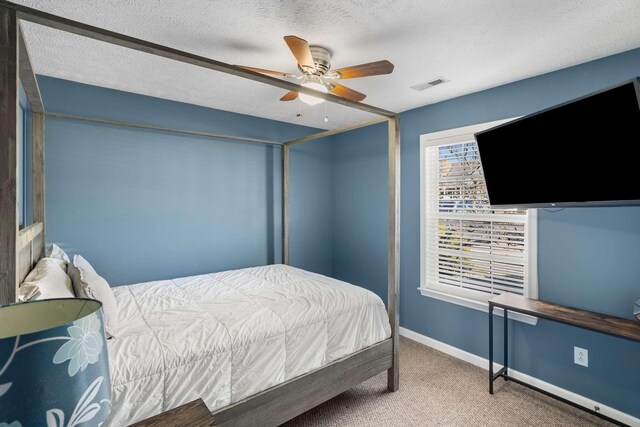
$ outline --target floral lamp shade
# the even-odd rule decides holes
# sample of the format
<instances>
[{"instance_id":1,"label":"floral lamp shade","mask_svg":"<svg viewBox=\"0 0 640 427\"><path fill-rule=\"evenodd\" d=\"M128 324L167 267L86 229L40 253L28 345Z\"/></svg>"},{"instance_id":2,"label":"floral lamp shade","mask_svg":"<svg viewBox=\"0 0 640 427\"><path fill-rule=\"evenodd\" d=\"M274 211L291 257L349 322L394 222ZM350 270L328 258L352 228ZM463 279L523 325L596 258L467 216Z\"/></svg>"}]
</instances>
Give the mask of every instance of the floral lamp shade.
<instances>
[{"instance_id":1,"label":"floral lamp shade","mask_svg":"<svg viewBox=\"0 0 640 427\"><path fill-rule=\"evenodd\" d=\"M111 391L105 333L100 302L89 299L68 298L36 301L0 307L0 427L16 427L39 426L56 427L97 426L104 422L111 409Z\"/></svg>"}]
</instances>

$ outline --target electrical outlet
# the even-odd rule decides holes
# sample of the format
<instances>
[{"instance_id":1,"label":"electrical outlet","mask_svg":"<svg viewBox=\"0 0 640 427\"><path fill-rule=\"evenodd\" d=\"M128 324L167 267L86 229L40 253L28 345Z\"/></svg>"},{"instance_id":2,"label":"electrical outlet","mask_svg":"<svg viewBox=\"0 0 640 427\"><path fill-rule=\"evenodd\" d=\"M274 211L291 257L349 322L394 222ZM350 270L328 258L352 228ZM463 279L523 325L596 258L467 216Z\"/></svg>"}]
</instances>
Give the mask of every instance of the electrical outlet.
<instances>
[{"instance_id":1,"label":"electrical outlet","mask_svg":"<svg viewBox=\"0 0 640 427\"><path fill-rule=\"evenodd\" d=\"M588 367L588 351L589 350L578 347L574 347L574 363L585 367Z\"/></svg>"}]
</instances>

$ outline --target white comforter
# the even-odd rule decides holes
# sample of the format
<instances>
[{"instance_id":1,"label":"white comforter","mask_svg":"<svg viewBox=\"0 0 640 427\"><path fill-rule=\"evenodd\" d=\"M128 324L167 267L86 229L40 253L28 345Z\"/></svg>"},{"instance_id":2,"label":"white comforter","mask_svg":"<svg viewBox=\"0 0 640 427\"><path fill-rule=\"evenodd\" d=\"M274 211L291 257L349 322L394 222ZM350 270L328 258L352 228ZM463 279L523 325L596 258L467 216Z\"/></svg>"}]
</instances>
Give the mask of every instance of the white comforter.
<instances>
[{"instance_id":1,"label":"white comforter","mask_svg":"<svg viewBox=\"0 0 640 427\"><path fill-rule=\"evenodd\" d=\"M113 408L107 425L123 426L149 417L201 397L211 411L225 406L295 377L311 371L382 340L390 336L390 326L382 300L370 291L327 277L284 265L272 265L113 288L118 306L120 328L116 337L108 341L113 397Z\"/></svg>"}]
</instances>

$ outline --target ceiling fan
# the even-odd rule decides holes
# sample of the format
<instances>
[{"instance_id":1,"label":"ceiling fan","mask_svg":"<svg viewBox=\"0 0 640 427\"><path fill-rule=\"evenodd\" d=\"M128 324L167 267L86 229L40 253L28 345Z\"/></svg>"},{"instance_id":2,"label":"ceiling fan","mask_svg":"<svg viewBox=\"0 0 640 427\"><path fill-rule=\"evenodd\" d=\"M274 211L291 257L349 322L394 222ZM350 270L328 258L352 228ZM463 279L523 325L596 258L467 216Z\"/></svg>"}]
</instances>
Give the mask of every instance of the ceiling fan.
<instances>
[{"instance_id":1,"label":"ceiling fan","mask_svg":"<svg viewBox=\"0 0 640 427\"><path fill-rule=\"evenodd\" d=\"M332 53L326 48L321 46L309 45L306 40L289 34L283 38L296 59L301 75L252 67L241 66L242 68L265 74L297 79L304 81L300 85L325 93L330 92L338 96L358 102L364 100L366 95L335 82L335 80L340 80L379 75L390 74L395 66L390 62L385 60L332 70L330 61ZM299 97L302 102L311 105L321 104L324 100L310 95L289 91L279 101L292 101Z\"/></svg>"}]
</instances>

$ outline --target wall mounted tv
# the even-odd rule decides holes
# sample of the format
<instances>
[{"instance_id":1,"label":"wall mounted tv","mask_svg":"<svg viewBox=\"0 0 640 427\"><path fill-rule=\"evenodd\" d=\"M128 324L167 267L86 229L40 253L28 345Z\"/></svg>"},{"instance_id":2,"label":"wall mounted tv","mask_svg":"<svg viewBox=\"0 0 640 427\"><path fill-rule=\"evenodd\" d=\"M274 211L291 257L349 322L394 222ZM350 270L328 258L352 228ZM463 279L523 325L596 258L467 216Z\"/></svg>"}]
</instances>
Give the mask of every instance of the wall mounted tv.
<instances>
[{"instance_id":1,"label":"wall mounted tv","mask_svg":"<svg viewBox=\"0 0 640 427\"><path fill-rule=\"evenodd\" d=\"M489 200L492 207L501 208L529 208L640 205L640 77L632 80L475 134L487 187Z\"/></svg>"}]
</instances>

